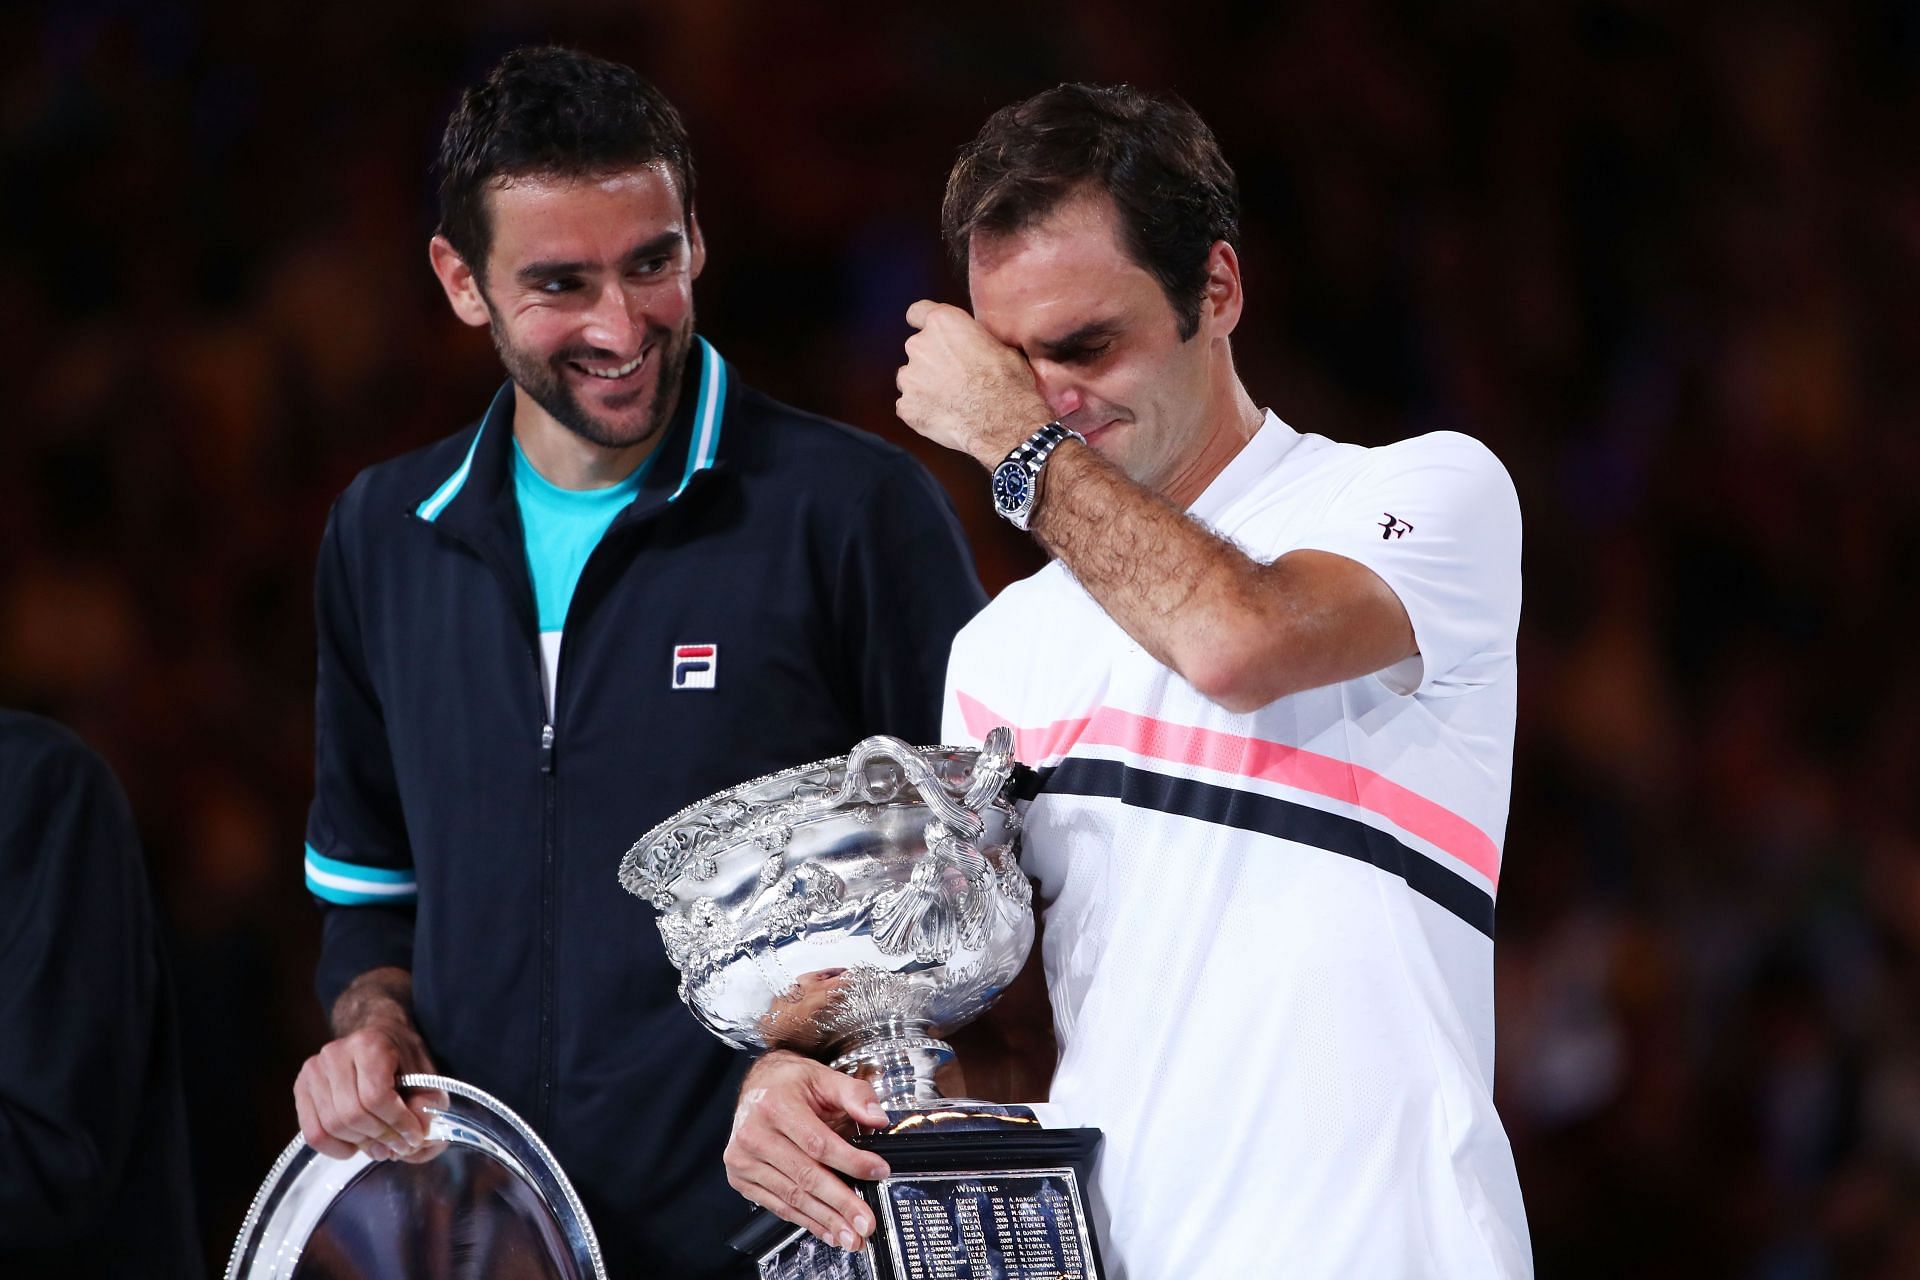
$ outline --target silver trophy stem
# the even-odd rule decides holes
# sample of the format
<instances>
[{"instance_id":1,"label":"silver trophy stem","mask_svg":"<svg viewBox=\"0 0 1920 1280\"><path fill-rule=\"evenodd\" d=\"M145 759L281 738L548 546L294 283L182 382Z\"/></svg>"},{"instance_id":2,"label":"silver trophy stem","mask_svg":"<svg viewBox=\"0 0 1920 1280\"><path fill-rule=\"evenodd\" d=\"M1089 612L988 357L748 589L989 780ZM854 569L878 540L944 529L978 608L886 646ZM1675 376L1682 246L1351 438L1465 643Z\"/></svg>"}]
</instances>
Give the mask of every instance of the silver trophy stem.
<instances>
[{"instance_id":1,"label":"silver trophy stem","mask_svg":"<svg viewBox=\"0 0 1920 1280\"><path fill-rule=\"evenodd\" d=\"M924 1034L924 1027L895 1022L880 1030L879 1037L865 1040L833 1061L832 1067L869 1082L882 1106L893 1112L936 1107L946 1101L933 1082L936 1071L955 1056L952 1047L943 1040Z\"/></svg>"}]
</instances>

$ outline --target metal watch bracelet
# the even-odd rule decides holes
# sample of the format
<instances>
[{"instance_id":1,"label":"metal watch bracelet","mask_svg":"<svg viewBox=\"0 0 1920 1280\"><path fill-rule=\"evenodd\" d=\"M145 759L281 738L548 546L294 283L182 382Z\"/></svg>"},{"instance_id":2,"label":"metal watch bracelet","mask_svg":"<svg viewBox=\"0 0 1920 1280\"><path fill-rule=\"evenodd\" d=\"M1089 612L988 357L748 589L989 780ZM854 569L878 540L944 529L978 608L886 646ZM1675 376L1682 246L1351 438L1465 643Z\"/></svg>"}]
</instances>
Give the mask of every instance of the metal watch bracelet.
<instances>
[{"instance_id":1,"label":"metal watch bracelet","mask_svg":"<svg viewBox=\"0 0 1920 1280\"><path fill-rule=\"evenodd\" d=\"M1046 462L1061 443L1070 438L1086 442L1082 435L1056 420L1044 425L1011 451L995 471L994 493L996 510L1018 528L1026 530L1041 498L1042 479ZM1001 479L1002 474L1015 469L1025 474L1024 491L1017 501L1008 502Z\"/></svg>"}]
</instances>

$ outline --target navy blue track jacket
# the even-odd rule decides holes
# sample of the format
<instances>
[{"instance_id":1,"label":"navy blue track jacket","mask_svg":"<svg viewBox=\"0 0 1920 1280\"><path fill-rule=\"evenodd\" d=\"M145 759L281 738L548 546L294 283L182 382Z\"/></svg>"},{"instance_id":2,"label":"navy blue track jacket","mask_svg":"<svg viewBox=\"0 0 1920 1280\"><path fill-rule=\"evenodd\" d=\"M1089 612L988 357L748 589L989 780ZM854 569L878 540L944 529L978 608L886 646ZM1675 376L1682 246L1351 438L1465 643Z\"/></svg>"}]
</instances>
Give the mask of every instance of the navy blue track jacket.
<instances>
[{"instance_id":1,"label":"navy blue track jacket","mask_svg":"<svg viewBox=\"0 0 1920 1280\"><path fill-rule=\"evenodd\" d=\"M35 716L0 709L0 1276L175 1280L206 1275L194 1215L176 1007L135 824L123 793L107 765L67 729Z\"/></svg>"},{"instance_id":2,"label":"navy blue track jacket","mask_svg":"<svg viewBox=\"0 0 1920 1280\"><path fill-rule=\"evenodd\" d=\"M781 405L741 385L703 339L693 344L677 412L637 498L613 523L583 569L566 620L552 723L546 713L534 596L513 486L510 383L478 426L360 474L332 510L317 568L318 660L316 792L307 829L307 883L326 910L318 992L327 1009L355 975L387 964L412 969L416 1020L439 1070L493 1092L540 1131L582 1195L615 1275L703 1276L733 1269L723 1238L750 1209L727 1185L720 1160L745 1059L702 1028L679 1000L650 907L618 887L616 866L636 837L683 806L745 779L841 752L874 732L934 742L951 637L985 602L948 498L910 456L876 438Z\"/></svg>"}]
</instances>

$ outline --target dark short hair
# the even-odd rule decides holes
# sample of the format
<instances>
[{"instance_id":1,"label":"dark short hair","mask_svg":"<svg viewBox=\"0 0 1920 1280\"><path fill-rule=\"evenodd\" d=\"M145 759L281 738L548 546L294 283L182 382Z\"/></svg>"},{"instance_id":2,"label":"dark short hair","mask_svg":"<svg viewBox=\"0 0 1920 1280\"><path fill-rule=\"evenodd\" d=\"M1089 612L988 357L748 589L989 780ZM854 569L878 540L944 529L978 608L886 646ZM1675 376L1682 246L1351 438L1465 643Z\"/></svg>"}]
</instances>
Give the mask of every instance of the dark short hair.
<instances>
[{"instance_id":1,"label":"dark short hair","mask_svg":"<svg viewBox=\"0 0 1920 1280\"><path fill-rule=\"evenodd\" d=\"M1103 191L1113 199L1124 228L1125 244L1134 260L1157 279L1176 315L1183 341L1195 333L1206 286L1206 264L1212 244L1222 240L1239 248L1239 200L1236 180L1210 129L1186 103L1173 95L1156 95L1128 86L1064 84L997 111L958 157L949 178L942 209L943 237L956 268L965 275L972 234L1005 235L1025 229L1083 190Z\"/></svg>"},{"instance_id":2,"label":"dark short hair","mask_svg":"<svg viewBox=\"0 0 1920 1280\"><path fill-rule=\"evenodd\" d=\"M663 162L677 179L684 210L692 209L696 174L685 128L677 110L651 83L626 66L562 47L524 47L507 54L481 84L466 89L445 128L438 157L440 232L473 270L483 275L493 233L485 200L489 186L506 177L590 177Z\"/></svg>"}]
</instances>

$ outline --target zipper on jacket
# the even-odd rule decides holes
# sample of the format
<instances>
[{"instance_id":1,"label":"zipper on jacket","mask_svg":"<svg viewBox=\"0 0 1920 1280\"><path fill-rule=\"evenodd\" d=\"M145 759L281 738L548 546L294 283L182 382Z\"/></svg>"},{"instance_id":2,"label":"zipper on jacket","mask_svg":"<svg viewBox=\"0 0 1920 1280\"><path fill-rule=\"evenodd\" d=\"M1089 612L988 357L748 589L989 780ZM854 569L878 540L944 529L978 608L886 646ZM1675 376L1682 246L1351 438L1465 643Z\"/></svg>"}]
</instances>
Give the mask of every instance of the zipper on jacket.
<instances>
[{"instance_id":1,"label":"zipper on jacket","mask_svg":"<svg viewBox=\"0 0 1920 1280\"><path fill-rule=\"evenodd\" d=\"M539 764L542 796L542 834L540 886L539 1016L536 1077L536 1131L551 1132L553 1119L553 1082L555 1073L556 1029L555 987L558 883L557 780L555 769L555 709L546 706L545 678L536 647L536 683L545 715L541 727Z\"/></svg>"},{"instance_id":2,"label":"zipper on jacket","mask_svg":"<svg viewBox=\"0 0 1920 1280\"><path fill-rule=\"evenodd\" d=\"M537 1109L539 1130L551 1132L553 1082L555 1071L556 1035L555 984L558 887L556 797L557 781L551 770L552 726L543 728L543 841L541 883L540 1017L537 1074Z\"/></svg>"}]
</instances>

